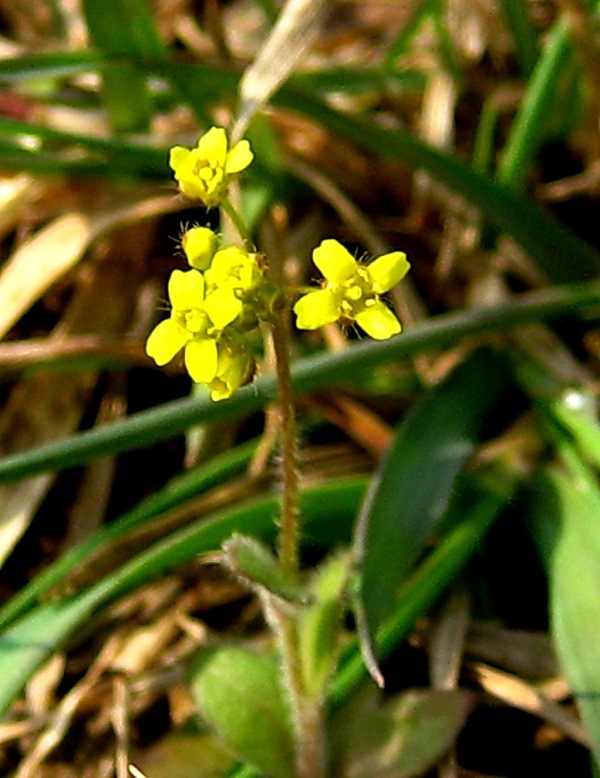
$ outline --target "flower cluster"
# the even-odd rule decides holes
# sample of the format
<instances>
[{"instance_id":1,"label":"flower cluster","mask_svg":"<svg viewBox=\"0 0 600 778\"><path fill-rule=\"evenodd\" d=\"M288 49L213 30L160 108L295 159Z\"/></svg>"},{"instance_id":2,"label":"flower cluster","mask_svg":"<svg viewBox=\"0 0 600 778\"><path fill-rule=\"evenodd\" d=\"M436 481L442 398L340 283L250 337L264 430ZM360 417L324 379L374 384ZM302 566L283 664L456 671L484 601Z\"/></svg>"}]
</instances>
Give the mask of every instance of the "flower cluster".
<instances>
[{"instance_id":1,"label":"flower cluster","mask_svg":"<svg viewBox=\"0 0 600 778\"><path fill-rule=\"evenodd\" d=\"M233 245L220 246L218 237L209 227L195 226L183 233L181 245L189 265L189 270L174 270L167 284L171 312L169 318L159 323L149 335L146 352L162 367L182 351L185 366L193 381L208 384L213 401L227 398L250 378L254 370L253 341L261 322L273 321L283 299L283 290L278 289L268 277L264 260L255 252ZM330 323L357 324L370 336L380 341L401 332L401 324L381 297L403 278L410 266L403 252L387 253L367 265L358 263L338 241L327 238L313 252L313 261L326 280L321 288L308 290L294 305L298 329L314 330ZM232 207L226 196L231 177L247 168L254 157L247 140L238 141L231 149L224 129L212 127L191 151L177 145L171 150L170 163L181 192L188 197L199 200L208 208L220 205L232 215Z\"/></svg>"},{"instance_id":2,"label":"flower cluster","mask_svg":"<svg viewBox=\"0 0 600 778\"><path fill-rule=\"evenodd\" d=\"M172 272L168 284L168 292L171 309L170 317L160 322L151 333L146 344L146 350L159 366L164 366L182 350L186 369L193 381L208 384L213 401L227 398L248 379L253 369L252 336L256 330L261 315L264 319L273 303L273 293L257 255L235 246L229 246L218 250L218 237L206 227L194 227L183 234L182 247L192 269L185 271L177 269Z\"/></svg>"}]
</instances>

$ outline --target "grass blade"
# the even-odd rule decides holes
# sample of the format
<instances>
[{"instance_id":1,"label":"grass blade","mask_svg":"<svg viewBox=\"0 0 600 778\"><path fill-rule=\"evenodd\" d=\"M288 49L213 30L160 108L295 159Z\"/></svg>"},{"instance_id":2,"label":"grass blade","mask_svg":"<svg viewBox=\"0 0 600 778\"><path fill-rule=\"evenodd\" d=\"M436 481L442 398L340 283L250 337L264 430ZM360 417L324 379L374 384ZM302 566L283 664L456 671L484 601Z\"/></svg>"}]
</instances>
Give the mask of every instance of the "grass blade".
<instances>
[{"instance_id":1,"label":"grass blade","mask_svg":"<svg viewBox=\"0 0 600 778\"><path fill-rule=\"evenodd\" d=\"M403 359L437 348L454 344L467 337L481 338L485 334L509 329L525 323L568 313L600 302L600 283L594 282L525 294L512 303L478 310L441 315L407 329L402 336L386 341L358 344L334 354L325 353L297 361L292 372L296 394L306 394L324 387L345 384L354 385L360 376L387 362ZM128 419L83 432L64 441L27 452L10 455L0 459L0 482L12 481L44 471L78 466L94 458L146 446L177 436L193 425L237 418L262 408L277 395L272 376L263 376L225 402L214 403L210 400L186 399L164 404L158 408L131 415Z\"/></svg>"}]
</instances>

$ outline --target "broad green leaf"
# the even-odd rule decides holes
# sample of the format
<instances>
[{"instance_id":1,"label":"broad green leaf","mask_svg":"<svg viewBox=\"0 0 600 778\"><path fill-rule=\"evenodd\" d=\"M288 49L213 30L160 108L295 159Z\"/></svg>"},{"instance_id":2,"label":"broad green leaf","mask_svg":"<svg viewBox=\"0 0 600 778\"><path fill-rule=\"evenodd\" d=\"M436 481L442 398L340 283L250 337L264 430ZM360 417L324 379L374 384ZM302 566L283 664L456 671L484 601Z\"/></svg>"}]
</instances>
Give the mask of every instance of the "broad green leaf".
<instances>
[{"instance_id":1,"label":"broad green leaf","mask_svg":"<svg viewBox=\"0 0 600 778\"><path fill-rule=\"evenodd\" d=\"M336 774L343 778L410 778L421 775L436 764L452 745L464 723L470 707L469 695L463 691L418 690L414 689L392 698L375 710L367 710L361 715L355 717L344 737L346 747L336 766Z\"/></svg>"},{"instance_id":2,"label":"broad green leaf","mask_svg":"<svg viewBox=\"0 0 600 778\"><path fill-rule=\"evenodd\" d=\"M191 677L191 687L202 717L212 725L238 757L256 767L266 775L276 778L287 778L294 773L294 751L291 718L284 696L284 685L280 667L274 656L261 655L243 647L226 646L212 650L203 651Z\"/></svg>"},{"instance_id":3,"label":"broad green leaf","mask_svg":"<svg viewBox=\"0 0 600 778\"><path fill-rule=\"evenodd\" d=\"M392 445L373 480L359 517L355 542L359 573L357 613L363 650L376 680L383 682L376 670L372 649L373 638L397 601L399 589L430 538L437 523L447 508L457 475L467 459L474 451L484 420L507 386L508 376L504 363L490 352L483 351L475 353L429 394L401 425Z\"/></svg>"},{"instance_id":4,"label":"broad green leaf","mask_svg":"<svg viewBox=\"0 0 600 778\"><path fill-rule=\"evenodd\" d=\"M547 571L548 577L551 630L559 661L571 686L589 734L596 762L600 765L600 643L598 639L598 626L600 620L600 492L595 476L573 451L564 444L562 451L567 469L549 468L540 474L535 484L530 519L534 535Z\"/></svg>"},{"instance_id":5,"label":"broad green leaf","mask_svg":"<svg viewBox=\"0 0 600 778\"><path fill-rule=\"evenodd\" d=\"M310 393L326 386L355 385L375 367L460 342L464 338L481 337L486 334L505 331L521 324L574 312L600 303L600 282L594 282L550 289L523 295L514 302L482 309L441 315L410 327L400 337L378 342L364 342L334 353L329 352L296 361L293 368L294 391L299 395ZM179 435L191 426L238 418L262 408L276 397L276 385L272 376L264 376L237 392L227 401L215 403L208 399L203 401L196 398L180 400L132 415L126 420L104 425L45 447L4 457L0 461L0 482L8 482L49 470L79 466L92 459L150 445Z\"/></svg>"},{"instance_id":6,"label":"broad green leaf","mask_svg":"<svg viewBox=\"0 0 600 778\"><path fill-rule=\"evenodd\" d=\"M448 522L452 527L428 556L416 567L403 586L391 613L376 635L377 654L382 660L390 656L392 652L409 633L418 619L424 616L456 579L477 549L500 512L510 501L515 486L502 484L499 488L478 482L478 493L475 497L470 486L468 491L471 495L471 508L462 512L455 522ZM340 669L336 675L328 695L329 707L335 710L346 701L365 679L367 671L358 646L354 644L344 652ZM459 481L457 505L462 502L463 488Z\"/></svg>"}]
</instances>

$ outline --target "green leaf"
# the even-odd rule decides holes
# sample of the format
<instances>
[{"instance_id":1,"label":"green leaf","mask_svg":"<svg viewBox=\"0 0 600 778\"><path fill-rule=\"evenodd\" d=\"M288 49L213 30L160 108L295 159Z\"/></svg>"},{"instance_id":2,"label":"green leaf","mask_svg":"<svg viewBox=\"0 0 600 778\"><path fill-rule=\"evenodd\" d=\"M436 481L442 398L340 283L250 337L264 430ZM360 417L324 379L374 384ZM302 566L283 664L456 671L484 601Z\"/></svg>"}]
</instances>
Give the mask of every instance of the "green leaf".
<instances>
[{"instance_id":1,"label":"green leaf","mask_svg":"<svg viewBox=\"0 0 600 778\"><path fill-rule=\"evenodd\" d=\"M598 639L598 626L600 619L600 493L594 474L577 456L575 452L562 446L563 459L568 462L567 470L557 468L547 469L540 474L535 484L530 517L534 536L547 570L548 577L551 630L558 658L569 681L590 737L592 751L596 761L600 765L600 643Z\"/></svg>"},{"instance_id":2,"label":"green leaf","mask_svg":"<svg viewBox=\"0 0 600 778\"><path fill-rule=\"evenodd\" d=\"M382 683L373 654L373 638L397 601L399 589L430 538L434 528L447 507L457 475L467 459L473 453L484 419L506 388L508 377L504 364L490 352L482 351L474 354L462 364L441 384L436 387L402 424L390 449L373 480L359 517L355 542L356 556L359 568L357 613L362 646L369 668L378 682Z\"/></svg>"},{"instance_id":3,"label":"green leaf","mask_svg":"<svg viewBox=\"0 0 600 778\"><path fill-rule=\"evenodd\" d=\"M250 763L272 778L287 778L294 773L294 749L290 714L284 697L281 671L274 657L262 655L241 647L227 646L203 653L191 677L192 690L202 717L216 729L239 758Z\"/></svg>"},{"instance_id":4,"label":"green leaf","mask_svg":"<svg viewBox=\"0 0 600 778\"><path fill-rule=\"evenodd\" d=\"M74 585L72 575L76 572L79 581L83 569L102 552L107 553L125 535L146 522L183 504L240 473L249 465L257 444L251 441L238 446L175 478L163 488L127 512L64 553L49 565L11 599L0 608L0 631L37 604L50 589L72 590Z\"/></svg>"},{"instance_id":5,"label":"green leaf","mask_svg":"<svg viewBox=\"0 0 600 778\"><path fill-rule=\"evenodd\" d=\"M339 629L343 606L343 597L347 584L351 560L347 553L340 553L325 560L313 574L312 580L307 589L309 604L300 610L298 616L298 629L301 662L304 678L305 689L314 698L319 698L323 693L335 666L338 650Z\"/></svg>"},{"instance_id":6,"label":"green leaf","mask_svg":"<svg viewBox=\"0 0 600 778\"><path fill-rule=\"evenodd\" d=\"M156 30L148 3L143 0L84 0L83 9L91 39L97 48L111 55L122 55L134 58L161 58L166 51ZM116 64L103 71L103 91L105 104L114 130L118 132L143 131L148 129L152 112L147 76L132 64Z\"/></svg>"},{"instance_id":7,"label":"green leaf","mask_svg":"<svg viewBox=\"0 0 600 778\"><path fill-rule=\"evenodd\" d=\"M472 497L472 507L464 511L434 549L416 568L404 584L391 614L376 635L377 654L383 659L387 658L407 636L417 620L425 615L454 581L479 547L488 530L501 511L511 499L515 487L507 489L505 484L492 488L478 479L478 497ZM336 710L353 694L368 674L358 647L355 643L344 652L340 669L336 675L328 695L328 702L331 709ZM455 502L459 505L465 492L461 479L457 488L459 499ZM470 485L467 493L473 494Z\"/></svg>"},{"instance_id":8,"label":"green leaf","mask_svg":"<svg viewBox=\"0 0 600 778\"><path fill-rule=\"evenodd\" d=\"M346 747L336 766L336 774L344 778L410 778L421 775L434 766L454 742L466 719L470 706L470 697L465 691L411 690L389 700L376 710L367 710L354 716L345 734L344 741Z\"/></svg>"},{"instance_id":9,"label":"green leaf","mask_svg":"<svg viewBox=\"0 0 600 778\"><path fill-rule=\"evenodd\" d=\"M300 586L294 583L281 567L277 559L269 549L254 538L240 534L235 534L223 544L224 560L227 566L237 577L251 588L261 590L278 598L289 601L299 600L303 593Z\"/></svg>"}]
</instances>

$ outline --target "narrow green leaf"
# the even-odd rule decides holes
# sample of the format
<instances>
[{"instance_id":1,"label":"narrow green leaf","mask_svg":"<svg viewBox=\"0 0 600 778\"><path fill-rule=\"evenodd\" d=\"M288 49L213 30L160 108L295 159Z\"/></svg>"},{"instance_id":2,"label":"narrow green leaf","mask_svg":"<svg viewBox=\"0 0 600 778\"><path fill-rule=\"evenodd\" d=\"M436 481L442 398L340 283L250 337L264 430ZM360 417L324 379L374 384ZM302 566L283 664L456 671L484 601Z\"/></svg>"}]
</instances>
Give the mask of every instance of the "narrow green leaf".
<instances>
[{"instance_id":1,"label":"narrow green leaf","mask_svg":"<svg viewBox=\"0 0 600 778\"><path fill-rule=\"evenodd\" d=\"M559 468L547 469L540 474L534 486L533 499L529 520L548 574L551 628L558 658L570 683L589 734L596 762L600 765L600 643L597 638L600 615L600 492L594 475L573 451L566 452L569 463L568 472Z\"/></svg>"},{"instance_id":2,"label":"narrow green leaf","mask_svg":"<svg viewBox=\"0 0 600 778\"><path fill-rule=\"evenodd\" d=\"M457 475L467 459L474 451L483 422L507 386L508 377L505 365L489 351L475 353L430 393L402 424L388 453L372 483L359 517L355 542L359 571L357 614L363 651L375 678L382 681L375 667L373 652L373 637L392 610L400 588L418 557L423 551L437 523L447 508Z\"/></svg>"},{"instance_id":3,"label":"narrow green leaf","mask_svg":"<svg viewBox=\"0 0 600 778\"><path fill-rule=\"evenodd\" d=\"M509 132L508 138L500 159L497 178L500 183L515 189L522 189L542 141L543 141L548 119L554 108L560 109L556 99L560 76L564 73L571 54L570 27L567 18L563 17L554 26L548 45L538 61L530 79L525 94Z\"/></svg>"},{"instance_id":4,"label":"narrow green leaf","mask_svg":"<svg viewBox=\"0 0 600 778\"><path fill-rule=\"evenodd\" d=\"M101 552L105 552L122 537L150 519L165 513L223 482L244 470L250 462L256 447L255 441L234 448L195 469L175 478L164 488L154 494L59 557L49 565L0 609L0 631L36 605L49 590L57 588L69 589L71 585L71 575L75 572L80 573L81 569Z\"/></svg>"},{"instance_id":5,"label":"narrow green leaf","mask_svg":"<svg viewBox=\"0 0 600 778\"><path fill-rule=\"evenodd\" d=\"M343 606L343 596L347 585L351 559L347 553L338 553L321 564L313 574L312 580L308 587L309 603L298 612L298 630L301 662L306 690L316 700L322 696L335 666L338 650L339 629Z\"/></svg>"},{"instance_id":6,"label":"narrow green leaf","mask_svg":"<svg viewBox=\"0 0 600 778\"><path fill-rule=\"evenodd\" d=\"M300 600L303 595L303 591L299 585L292 581L282 568L272 551L254 538L241 534L234 534L231 538L227 539L223 545L224 562L234 575L253 589L264 592L272 596L289 601Z\"/></svg>"},{"instance_id":7,"label":"narrow green leaf","mask_svg":"<svg viewBox=\"0 0 600 778\"><path fill-rule=\"evenodd\" d=\"M11 627L0 635L0 718L5 714L8 708L32 676L64 642L66 637L84 628L93 612L95 597L80 597L73 601L59 602L45 605Z\"/></svg>"},{"instance_id":8,"label":"narrow green leaf","mask_svg":"<svg viewBox=\"0 0 600 778\"><path fill-rule=\"evenodd\" d=\"M191 675L191 687L202 717L217 730L237 756L273 778L287 778L294 773L295 761L290 713L284 697L284 684L280 668L274 657L262 655L242 647L227 646L202 652L198 664Z\"/></svg>"},{"instance_id":9,"label":"narrow green leaf","mask_svg":"<svg viewBox=\"0 0 600 778\"><path fill-rule=\"evenodd\" d=\"M149 5L143 0L83 0L83 10L91 39L97 48L111 55L123 55L135 58L162 58L165 49L155 28ZM152 111L147 76L132 64L121 64L106 68L103 73L103 89L105 105L108 111L113 128L117 132L143 131L148 130Z\"/></svg>"},{"instance_id":10,"label":"narrow green leaf","mask_svg":"<svg viewBox=\"0 0 600 778\"><path fill-rule=\"evenodd\" d=\"M501 0L501 6L514 40L518 62L523 76L528 76L533 69L537 58L537 39L531 16L531 10L529 6L523 4L522 0Z\"/></svg>"},{"instance_id":11,"label":"narrow green leaf","mask_svg":"<svg viewBox=\"0 0 600 778\"><path fill-rule=\"evenodd\" d=\"M328 352L297 361L293 368L294 389L298 395L310 393L326 386L353 385L377 366L459 342L462 338L480 338L489 333L507 330L532 321L543 320L598 304L600 300L600 282L593 282L525 294L510 303L478 310L441 315L410 327L400 337L378 342L364 342L335 353ZM49 470L78 466L94 458L154 444L181 434L190 426L232 419L257 411L276 397L276 387L272 376L265 376L237 392L227 401L216 403L209 400L187 399L171 402L150 410L134 414L125 420L80 433L65 440L29 451L0 458L0 484Z\"/></svg>"}]
</instances>

